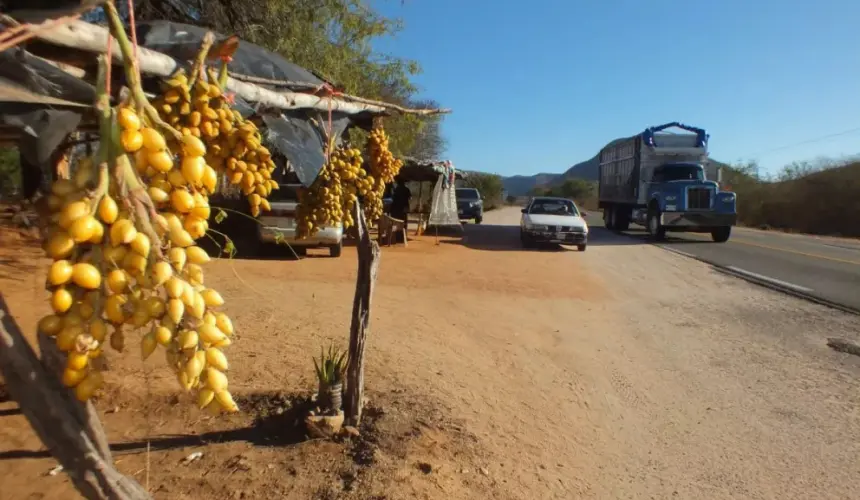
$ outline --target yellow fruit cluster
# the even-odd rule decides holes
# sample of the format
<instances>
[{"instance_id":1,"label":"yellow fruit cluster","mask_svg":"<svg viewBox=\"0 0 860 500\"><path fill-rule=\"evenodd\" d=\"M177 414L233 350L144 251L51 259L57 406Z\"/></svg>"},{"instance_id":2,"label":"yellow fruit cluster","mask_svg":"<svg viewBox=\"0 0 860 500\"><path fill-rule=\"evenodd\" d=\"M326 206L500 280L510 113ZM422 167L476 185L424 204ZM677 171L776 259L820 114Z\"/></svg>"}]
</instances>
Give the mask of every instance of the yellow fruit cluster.
<instances>
[{"instance_id":1,"label":"yellow fruit cluster","mask_svg":"<svg viewBox=\"0 0 860 500\"><path fill-rule=\"evenodd\" d=\"M126 154L119 154L112 165L96 165L90 159L81 163L72 180L60 179L53 184L47 204L53 213L43 248L53 260L47 279L53 313L39 321L40 332L55 337L58 348L67 354L67 364L62 380L82 402L90 398L103 383L103 377L92 360L100 356L105 339L115 350L123 351L126 331L145 329L140 344L142 357L146 359L162 344L169 366L174 370L183 389L199 388L199 404L214 412L239 410L227 387L227 360L220 348L228 346L234 329L229 318L217 309L225 303L219 292L204 286L203 265L210 261L208 253L194 244L207 230L210 211L207 194L214 192L218 176L205 160L207 149L200 137L184 132L179 140L166 140L159 131L145 123L132 107L120 107L115 114L120 130L119 141ZM154 204L147 207L139 196L143 186Z\"/></svg>"},{"instance_id":2,"label":"yellow fruit cluster","mask_svg":"<svg viewBox=\"0 0 860 500\"><path fill-rule=\"evenodd\" d=\"M346 146L341 146L333 151L314 183L308 188L299 190L299 203L297 211L297 237L302 238L310 236L324 226L332 226L342 223L345 229L354 225L352 210L364 186L373 185L373 179L368 177L362 166L363 159L360 150Z\"/></svg>"},{"instance_id":3,"label":"yellow fruit cluster","mask_svg":"<svg viewBox=\"0 0 860 500\"><path fill-rule=\"evenodd\" d=\"M229 183L240 187L243 194L247 197L252 215L256 217L263 211L270 211L270 206L267 197L279 185L271 178L275 167L270 151L262 144L261 134L254 123L243 118L238 111L231 109L215 79L211 78L209 82L199 79L190 84L184 73L179 73L164 83L163 94L153 102L161 118L184 134L203 139L208 146L204 164L210 165L216 173L224 173Z\"/></svg>"},{"instance_id":4,"label":"yellow fruit cluster","mask_svg":"<svg viewBox=\"0 0 860 500\"><path fill-rule=\"evenodd\" d=\"M388 148L389 140L387 135L381 127L375 127L369 135L366 146L369 158L368 169L365 169L361 152L357 149L346 146L339 147L332 154L316 180L310 187L299 191L299 207L297 213L297 234L299 238L310 237L321 227L334 225L342 222L345 229L353 225L352 210L356 200L360 198L365 216L371 223L383 215L383 196L386 185L392 183L402 167L402 162L394 157Z\"/></svg>"}]
</instances>

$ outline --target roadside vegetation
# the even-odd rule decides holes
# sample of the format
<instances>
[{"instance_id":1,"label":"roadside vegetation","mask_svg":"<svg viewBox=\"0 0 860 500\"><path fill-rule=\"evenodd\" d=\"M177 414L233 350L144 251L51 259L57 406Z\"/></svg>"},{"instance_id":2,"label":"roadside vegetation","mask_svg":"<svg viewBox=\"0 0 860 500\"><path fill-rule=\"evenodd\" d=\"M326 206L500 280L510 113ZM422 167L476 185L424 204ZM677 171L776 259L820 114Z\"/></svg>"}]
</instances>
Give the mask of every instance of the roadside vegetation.
<instances>
[{"instance_id":1,"label":"roadside vegetation","mask_svg":"<svg viewBox=\"0 0 860 500\"><path fill-rule=\"evenodd\" d=\"M755 162L733 165L723 170L723 185L738 193L738 212L741 224L752 227L822 235L860 237L860 227L856 222L860 216L860 162L855 160L839 161L825 159L812 162L796 162L786 167L776 176L763 176Z\"/></svg>"}]
</instances>

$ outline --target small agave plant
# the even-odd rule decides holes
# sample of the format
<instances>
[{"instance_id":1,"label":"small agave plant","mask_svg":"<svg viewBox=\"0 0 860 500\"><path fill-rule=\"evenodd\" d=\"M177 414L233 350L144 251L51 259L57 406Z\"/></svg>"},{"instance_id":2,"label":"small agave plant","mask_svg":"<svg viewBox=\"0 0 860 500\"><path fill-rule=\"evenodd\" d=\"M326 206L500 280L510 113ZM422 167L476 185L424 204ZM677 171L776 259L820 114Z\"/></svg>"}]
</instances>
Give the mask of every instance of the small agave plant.
<instances>
[{"instance_id":1,"label":"small agave plant","mask_svg":"<svg viewBox=\"0 0 860 500\"><path fill-rule=\"evenodd\" d=\"M319 359L313 358L316 373L319 383L317 399L321 409L331 411L337 413L342 407L342 399L344 378L348 361L347 352L339 350L332 345L330 345L327 353L321 346L321 354Z\"/></svg>"}]
</instances>

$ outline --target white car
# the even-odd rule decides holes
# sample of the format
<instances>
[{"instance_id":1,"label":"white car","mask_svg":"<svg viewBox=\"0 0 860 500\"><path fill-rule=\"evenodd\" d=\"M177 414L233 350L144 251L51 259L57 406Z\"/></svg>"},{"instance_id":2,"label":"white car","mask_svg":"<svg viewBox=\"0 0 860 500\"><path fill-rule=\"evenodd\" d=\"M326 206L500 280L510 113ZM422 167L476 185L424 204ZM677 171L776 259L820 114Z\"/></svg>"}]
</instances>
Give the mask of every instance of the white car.
<instances>
[{"instance_id":1,"label":"white car","mask_svg":"<svg viewBox=\"0 0 860 500\"><path fill-rule=\"evenodd\" d=\"M539 244L549 244L576 245L579 251L586 251L588 236L588 226L584 218L586 212L581 212L572 200L554 197L533 197L522 211L520 230L521 241L524 248L531 248Z\"/></svg>"}]
</instances>

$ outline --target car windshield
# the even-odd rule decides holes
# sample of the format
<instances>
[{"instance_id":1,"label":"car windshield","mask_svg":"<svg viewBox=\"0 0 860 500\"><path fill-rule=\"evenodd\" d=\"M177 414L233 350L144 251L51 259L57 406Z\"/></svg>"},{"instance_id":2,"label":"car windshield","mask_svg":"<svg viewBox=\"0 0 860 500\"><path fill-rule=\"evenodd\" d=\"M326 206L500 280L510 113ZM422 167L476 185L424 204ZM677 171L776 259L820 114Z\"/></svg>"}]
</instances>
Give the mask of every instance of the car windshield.
<instances>
[{"instance_id":1,"label":"car windshield","mask_svg":"<svg viewBox=\"0 0 860 500\"><path fill-rule=\"evenodd\" d=\"M538 215L565 215L574 216L579 214L573 202L566 200L535 200L531 205L528 213Z\"/></svg>"},{"instance_id":2,"label":"car windshield","mask_svg":"<svg viewBox=\"0 0 860 500\"><path fill-rule=\"evenodd\" d=\"M456 198L463 200L476 200L480 199L479 192L475 189L456 189Z\"/></svg>"}]
</instances>

